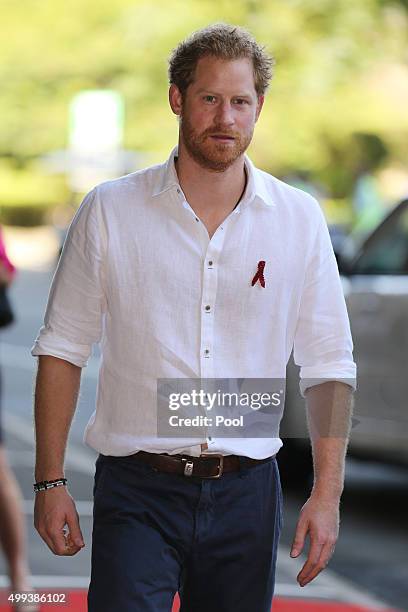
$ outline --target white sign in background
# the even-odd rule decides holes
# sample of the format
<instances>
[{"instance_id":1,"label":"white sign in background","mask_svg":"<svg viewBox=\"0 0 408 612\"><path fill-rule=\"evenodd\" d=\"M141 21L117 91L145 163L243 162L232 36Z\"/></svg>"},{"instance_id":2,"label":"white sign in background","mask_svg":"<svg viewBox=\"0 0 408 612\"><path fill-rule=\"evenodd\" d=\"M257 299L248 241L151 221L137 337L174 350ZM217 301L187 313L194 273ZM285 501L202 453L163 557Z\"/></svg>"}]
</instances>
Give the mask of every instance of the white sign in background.
<instances>
[{"instance_id":1,"label":"white sign in background","mask_svg":"<svg viewBox=\"0 0 408 612\"><path fill-rule=\"evenodd\" d=\"M69 151L71 159L76 161L69 166L69 181L71 189L75 192L86 192L95 184L119 175L121 170L121 155L123 140L124 118L124 106L122 97L118 92L111 90L85 90L75 95L71 102L69 110Z\"/></svg>"}]
</instances>

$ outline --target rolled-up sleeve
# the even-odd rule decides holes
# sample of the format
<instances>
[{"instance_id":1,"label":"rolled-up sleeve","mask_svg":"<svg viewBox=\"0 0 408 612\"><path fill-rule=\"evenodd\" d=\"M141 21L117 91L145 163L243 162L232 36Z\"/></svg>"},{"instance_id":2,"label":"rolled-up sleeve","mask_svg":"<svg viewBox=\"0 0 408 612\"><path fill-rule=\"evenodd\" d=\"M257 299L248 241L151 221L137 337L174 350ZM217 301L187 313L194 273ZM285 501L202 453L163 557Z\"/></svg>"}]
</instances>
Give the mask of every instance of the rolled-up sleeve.
<instances>
[{"instance_id":1,"label":"rolled-up sleeve","mask_svg":"<svg viewBox=\"0 0 408 612\"><path fill-rule=\"evenodd\" d=\"M64 359L80 367L87 366L93 343L100 341L103 327L103 317L106 310L106 296L104 267L106 247L106 233L101 212L98 188L94 188L84 198L69 227L59 262L53 277L49 293L43 324L38 333L31 351L32 356L51 355Z\"/></svg>"},{"instance_id":2,"label":"rolled-up sleeve","mask_svg":"<svg viewBox=\"0 0 408 612\"><path fill-rule=\"evenodd\" d=\"M337 380L347 384L356 390L356 365L353 360L353 346L347 310L336 260L333 250L325 218L318 204L316 202L318 218L316 234L308 261L294 341L294 361L300 368L300 391L303 397L307 388L331 380Z\"/></svg>"}]
</instances>

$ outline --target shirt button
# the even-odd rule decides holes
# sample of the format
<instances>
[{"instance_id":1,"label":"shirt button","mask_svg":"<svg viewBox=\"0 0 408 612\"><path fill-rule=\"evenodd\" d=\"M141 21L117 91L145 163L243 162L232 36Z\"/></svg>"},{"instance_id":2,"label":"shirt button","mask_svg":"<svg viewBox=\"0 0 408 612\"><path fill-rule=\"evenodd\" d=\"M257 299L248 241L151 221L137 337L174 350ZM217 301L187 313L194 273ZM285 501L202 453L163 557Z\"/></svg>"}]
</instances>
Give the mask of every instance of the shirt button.
<instances>
[{"instance_id":1,"label":"shirt button","mask_svg":"<svg viewBox=\"0 0 408 612\"><path fill-rule=\"evenodd\" d=\"M177 188L177 193L180 193L181 192L179 188Z\"/></svg>"},{"instance_id":2,"label":"shirt button","mask_svg":"<svg viewBox=\"0 0 408 612\"><path fill-rule=\"evenodd\" d=\"M213 265L213 261L211 259L209 262L208 260L208 265L211 266Z\"/></svg>"},{"instance_id":3,"label":"shirt button","mask_svg":"<svg viewBox=\"0 0 408 612\"><path fill-rule=\"evenodd\" d=\"M199 220L196 216L195 220L198 222Z\"/></svg>"},{"instance_id":4,"label":"shirt button","mask_svg":"<svg viewBox=\"0 0 408 612\"><path fill-rule=\"evenodd\" d=\"M211 307L210 305L206 305L205 308L206 311L210 311Z\"/></svg>"},{"instance_id":5,"label":"shirt button","mask_svg":"<svg viewBox=\"0 0 408 612\"><path fill-rule=\"evenodd\" d=\"M204 352L205 355L209 355L210 352L209 349L205 349Z\"/></svg>"}]
</instances>

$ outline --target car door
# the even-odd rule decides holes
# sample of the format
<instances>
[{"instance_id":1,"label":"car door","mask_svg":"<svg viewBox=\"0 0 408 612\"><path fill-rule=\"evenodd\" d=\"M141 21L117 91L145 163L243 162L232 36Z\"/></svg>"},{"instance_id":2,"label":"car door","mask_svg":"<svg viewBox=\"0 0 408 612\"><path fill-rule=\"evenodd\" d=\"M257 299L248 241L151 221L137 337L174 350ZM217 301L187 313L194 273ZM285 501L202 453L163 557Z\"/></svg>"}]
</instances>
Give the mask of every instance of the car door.
<instances>
[{"instance_id":1,"label":"car door","mask_svg":"<svg viewBox=\"0 0 408 612\"><path fill-rule=\"evenodd\" d=\"M382 223L365 243L349 267L348 274L342 277L354 342L354 354L358 369L358 389L355 395L354 425L349 449L353 454L394 461L408 463L408 200L401 203Z\"/></svg>"}]
</instances>

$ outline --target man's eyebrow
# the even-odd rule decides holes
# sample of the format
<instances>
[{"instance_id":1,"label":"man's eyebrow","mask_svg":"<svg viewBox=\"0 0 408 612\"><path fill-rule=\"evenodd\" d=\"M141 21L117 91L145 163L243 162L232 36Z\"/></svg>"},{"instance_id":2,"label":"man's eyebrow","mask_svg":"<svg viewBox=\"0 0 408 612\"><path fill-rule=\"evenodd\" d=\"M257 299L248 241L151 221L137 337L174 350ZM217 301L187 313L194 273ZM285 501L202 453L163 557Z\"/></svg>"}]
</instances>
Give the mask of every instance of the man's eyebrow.
<instances>
[{"instance_id":1,"label":"man's eyebrow","mask_svg":"<svg viewBox=\"0 0 408 612\"><path fill-rule=\"evenodd\" d=\"M212 90L201 88L197 90L197 94L204 93L210 94L213 95L222 95ZM234 97L245 98L250 98L252 97L250 93L242 93L238 94L234 94L233 98Z\"/></svg>"}]
</instances>

